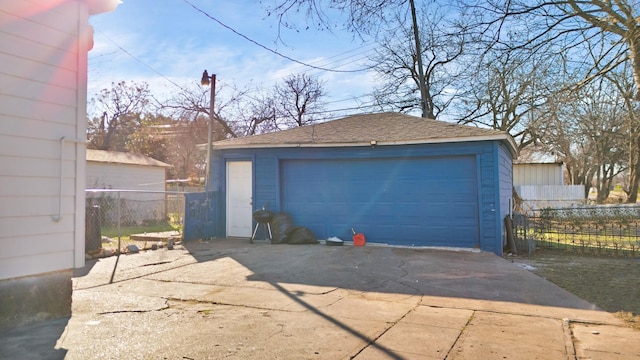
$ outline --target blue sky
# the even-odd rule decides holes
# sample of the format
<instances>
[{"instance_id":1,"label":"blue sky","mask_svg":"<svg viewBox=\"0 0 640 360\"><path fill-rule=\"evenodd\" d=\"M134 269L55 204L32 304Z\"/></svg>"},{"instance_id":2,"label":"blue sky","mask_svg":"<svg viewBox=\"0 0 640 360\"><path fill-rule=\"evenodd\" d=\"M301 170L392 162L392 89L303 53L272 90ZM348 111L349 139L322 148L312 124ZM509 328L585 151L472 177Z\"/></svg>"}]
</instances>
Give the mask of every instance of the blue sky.
<instances>
[{"instance_id":1,"label":"blue sky","mask_svg":"<svg viewBox=\"0 0 640 360\"><path fill-rule=\"evenodd\" d=\"M147 82L155 95L163 99L180 90L177 86L196 86L204 69L216 74L221 92L220 96L224 96L224 88L233 86L243 88L248 86L270 88L287 75L304 72L318 77L326 83L328 110L346 109L355 106L354 97L364 101L374 86L375 74L369 71L349 72L332 72L310 68L275 54L271 50L276 51L292 59L319 67L347 71L366 68L367 57L376 48L373 43L355 39L352 34L337 30L332 33L311 28L306 31L304 18L291 18L295 23L300 25L301 31L284 30L280 35L286 44L277 41L278 33L277 19L266 16L266 12L260 1L237 0L233 1L177 0L124 0L113 12L90 17L90 22L94 29L94 47L89 53L89 97L114 82L123 81ZM194 8L191 4L223 23L226 27Z\"/></svg>"}]
</instances>

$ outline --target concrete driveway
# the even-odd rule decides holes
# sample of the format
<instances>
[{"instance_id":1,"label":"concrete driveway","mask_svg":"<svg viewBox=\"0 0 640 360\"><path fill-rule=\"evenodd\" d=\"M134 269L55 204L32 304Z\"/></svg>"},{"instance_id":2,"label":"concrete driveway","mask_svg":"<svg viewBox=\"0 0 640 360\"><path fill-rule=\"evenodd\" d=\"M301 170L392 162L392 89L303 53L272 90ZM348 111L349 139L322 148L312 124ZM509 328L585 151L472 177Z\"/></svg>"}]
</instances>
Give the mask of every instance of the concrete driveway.
<instances>
[{"instance_id":1,"label":"concrete driveway","mask_svg":"<svg viewBox=\"0 0 640 360\"><path fill-rule=\"evenodd\" d=\"M249 244L248 240L221 239L188 244L173 250L163 249L93 261L74 278L73 306L71 318L47 322L1 334L0 358L65 359L620 359L640 358L640 332L629 328L611 315L507 260L490 253L368 246L360 247L346 246Z\"/></svg>"}]
</instances>

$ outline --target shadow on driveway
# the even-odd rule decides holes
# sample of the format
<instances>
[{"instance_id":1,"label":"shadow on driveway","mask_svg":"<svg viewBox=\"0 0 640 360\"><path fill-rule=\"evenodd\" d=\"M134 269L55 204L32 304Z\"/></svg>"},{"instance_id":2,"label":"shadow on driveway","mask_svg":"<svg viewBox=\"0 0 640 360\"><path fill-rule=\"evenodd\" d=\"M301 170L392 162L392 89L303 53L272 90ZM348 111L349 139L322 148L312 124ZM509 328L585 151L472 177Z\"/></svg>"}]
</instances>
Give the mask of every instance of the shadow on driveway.
<instances>
[{"instance_id":1,"label":"shadow on driveway","mask_svg":"<svg viewBox=\"0 0 640 360\"><path fill-rule=\"evenodd\" d=\"M593 305L511 262L491 253L468 251L457 251L376 246L355 247L349 246L249 244L240 239L221 239L203 243L188 243L184 246L199 263L229 256L252 272L246 280L267 282L272 284L289 283L356 290L365 292L370 291L401 294L474 299L592 310L596 309Z\"/></svg>"},{"instance_id":2,"label":"shadow on driveway","mask_svg":"<svg viewBox=\"0 0 640 360\"><path fill-rule=\"evenodd\" d=\"M111 346L100 348L109 357L144 355L148 358L201 355L207 357L226 356L237 350L236 358L251 358L255 348L265 358L304 358L310 349L316 349L322 358L368 357L372 351L385 358L402 359L408 354L383 338L405 339L422 331L398 335L398 330L419 326L412 322L396 327L397 323L429 312L433 317L439 307L449 307L440 311L455 315L455 329L464 328L471 312L468 308L447 305L464 299L496 301L493 306L508 306L504 303L540 305L551 307L592 310L594 306L511 262L491 253L373 246L273 245L262 243L249 244L248 239L212 239L207 241L191 242L171 251L164 249L101 259L75 272L72 318L48 322L11 335L0 344L0 358L21 358L34 353L38 359L80 359L93 357L96 343L109 337ZM452 333L441 355L449 352L460 330L434 328L438 334L448 331ZM163 333L183 335L180 341L152 341L150 337L168 339ZM231 344L245 344L229 350ZM420 326L430 324L421 320ZM250 336L250 348L246 342Z\"/></svg>"}]
</instances>

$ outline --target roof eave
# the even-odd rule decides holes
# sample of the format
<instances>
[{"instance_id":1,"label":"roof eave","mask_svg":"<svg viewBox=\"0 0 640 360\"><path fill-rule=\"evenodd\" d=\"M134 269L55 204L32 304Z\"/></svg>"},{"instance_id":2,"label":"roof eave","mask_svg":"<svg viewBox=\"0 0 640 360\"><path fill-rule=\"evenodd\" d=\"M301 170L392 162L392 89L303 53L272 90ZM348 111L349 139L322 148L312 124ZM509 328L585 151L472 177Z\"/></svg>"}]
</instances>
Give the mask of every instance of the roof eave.
<instances>
[{"instance_id":1,"label":"roof eave","mask_svg":"<svg viewBox=\"0 0 640 360\"><path fill-rule=\"evenodd\" d=\"M252 144L219 144L213 143L211 147L215 150L234 149L263 148L299 148L306 147L310 148L329 147L362 147L381 146L404 145L436 144L445 143L475 142L482 141L494 141L498 140L505 141L508 145L511 155L515 158L518 152L516 144L512 137L505 133L500 134L480 136L461 137L449 138L439 138L420 140L386 141L375 140L376 144L372 146L371 141L364 142L334 143L302 143ZM196 146L201 150L206 150L206 144L200 144Z\"/></svg>"},{"instance_id":2,"label":"roof eave","mask_svg":"<svg viewBox=\"0 0 640 360\"><path fill-rule=\"evenodd\" d=\"M166 168L171 168L174 166L169 164L163 163L165 164L145 164L137 163L125 162L115 161L103 160L87 159L86 162L89 163L113 164L122 165L143 166L147 167Z\"/></svg>"}]
</instances>

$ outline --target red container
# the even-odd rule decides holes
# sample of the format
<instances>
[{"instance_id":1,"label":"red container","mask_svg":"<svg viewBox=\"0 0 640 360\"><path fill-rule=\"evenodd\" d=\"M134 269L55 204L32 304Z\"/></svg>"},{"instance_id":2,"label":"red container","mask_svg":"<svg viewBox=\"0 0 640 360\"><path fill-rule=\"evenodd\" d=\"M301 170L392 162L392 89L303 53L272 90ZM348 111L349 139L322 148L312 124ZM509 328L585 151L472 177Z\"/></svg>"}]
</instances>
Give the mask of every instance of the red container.
<instances>
[{"instance_id":1,"label":"red container","mask_svg":"<svg viewBox=\"0 0 640 360\"><path fill-rule=\"evenodd\" d=\"M364 234L360 233L356 233L358 234L354 234L352 238L353 240L354 246L364 246L366 242Z\"/></svg>"}]
</instances>

